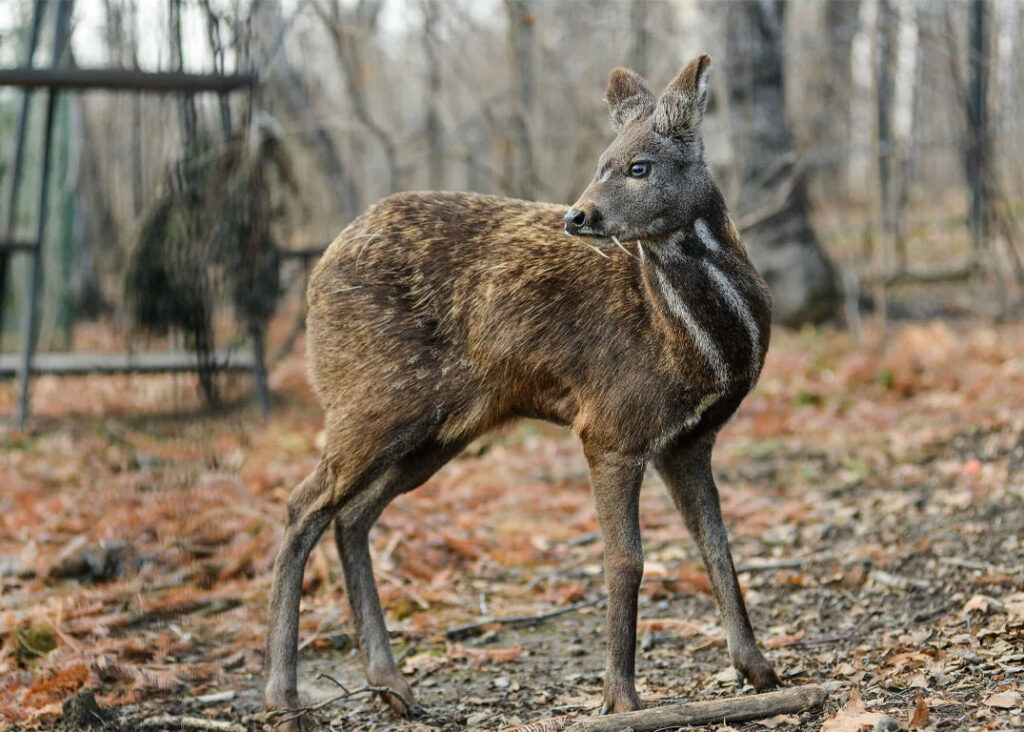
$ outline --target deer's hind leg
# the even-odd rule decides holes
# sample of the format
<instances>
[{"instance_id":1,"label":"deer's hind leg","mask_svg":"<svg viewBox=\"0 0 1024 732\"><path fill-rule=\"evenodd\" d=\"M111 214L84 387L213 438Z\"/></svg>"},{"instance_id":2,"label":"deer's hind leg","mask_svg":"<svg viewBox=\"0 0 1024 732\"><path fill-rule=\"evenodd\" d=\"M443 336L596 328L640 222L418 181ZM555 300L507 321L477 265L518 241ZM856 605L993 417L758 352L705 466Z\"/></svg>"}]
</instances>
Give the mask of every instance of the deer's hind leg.
<instances>
[{"instance_id":1,"label":"deer's hind leg","mask_svg":"<svg viewBox=\"0 0 1024 732\"><path fill-rule=\"evenodd\" d=\"M373 573L369 548L369 531L389 502L399 495L417 488L460 451L465 443L449 444L428 440L424 445L394 464L367 490L356 499L345 505L334 522L335 540L343 564L347 597L351 609L359 649L368 683L372 686L390 689L383 698L397 713L408 716L419 710L412 691L395 663Z\"/></svg>"},{"instance_id":2,"label":"deer's hind leg","mask_svg":"<svg viewBox=\"0 0 1024 732\"><path fill-rule=\"evenodd\" d=\"M380 425L329 414L327 421L328 447L317 468L292 491L287 501L287 523L273 571L266 652L267 678L265 690L265 706L270 711L298 708L299 704L297 689L298 626L302 579L308 556L330 522L346 505L363 501L362 494L373 487L393 466L418 450L436 430L436 420L410 421L381 430ZM301 720L292 719L277 727L289 731L302 729Z\"/></svg>"}]
</instances>

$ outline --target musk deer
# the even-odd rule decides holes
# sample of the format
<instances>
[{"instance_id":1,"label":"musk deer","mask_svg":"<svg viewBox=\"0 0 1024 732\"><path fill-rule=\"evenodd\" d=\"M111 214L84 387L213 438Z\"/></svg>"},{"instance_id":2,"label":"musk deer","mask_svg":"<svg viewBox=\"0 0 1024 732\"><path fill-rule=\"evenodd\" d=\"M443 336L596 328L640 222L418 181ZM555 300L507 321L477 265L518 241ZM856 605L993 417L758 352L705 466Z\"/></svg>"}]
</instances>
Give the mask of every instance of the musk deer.
<instances>
[{"instance_id":1,"label":"musk deer","mask_svg":"<svg viewBox=\"0 0 1024 732\"><path fill-rule=\"evenodd\" d=\"M406 193L385 198L356 219L330 246L313 272L308 291L308 349L311 380L325 411L326 443L320 463L288 498L286 530L274 570L267 652L266 705L271 711L297 707L296 676L298 622L302 574L309 553L332 519L361 657L370 684L390 690L383 697L401 714L417 709L414 696L393 658L371 565L367 539L371 526L391 499L422 484L476 436L516 417L540 418L571 427L583 442L603 539L607 598L604 712L621 712L641 707L634 683L637 597L644 567L637 506L645 466L654 463L702 554L726 629L731 661L759 691L779 684L777 676L757 647L736 576L709 461L717 432L756 383L768 347L771 304L766 286L747 257L704 159L701 127L708 88L709 56L701 55L687 65L656 100L641 77L623 68L612 71L606 96L617 137L600 157L596 176L572 208L468 193Z\"/></svg>"}]
</instances>

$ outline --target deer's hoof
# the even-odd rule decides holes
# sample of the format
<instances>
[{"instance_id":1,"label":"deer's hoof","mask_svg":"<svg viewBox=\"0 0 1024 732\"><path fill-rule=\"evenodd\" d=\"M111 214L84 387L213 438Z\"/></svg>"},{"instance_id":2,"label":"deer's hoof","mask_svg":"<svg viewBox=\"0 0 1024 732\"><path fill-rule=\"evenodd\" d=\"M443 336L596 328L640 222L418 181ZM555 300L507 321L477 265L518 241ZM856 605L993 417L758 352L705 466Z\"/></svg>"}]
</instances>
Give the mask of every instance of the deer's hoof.
<instances>
[{"instance_id":1,"label":"deer's hoof","mask_svg":"<svg viewBox=\"0 0 1024 732\"><path fill-rule=\"evenodd\" d=\"M393 674L389 674L370 680L370 685L380 690L380 695L392 710L398 715L405 718L421 716L425 711L417 702L409 684L397 671Z\"/></svg>"},{"instance_id":2,"label":"deer's hoof","mask_svg":"<svg viewBox=\"0 0 1024 732\"><path fill-rule=\"evenodd\" d=\"M781 683L776 673L767 661L762 658L757 662L738 668L741 674L754 688L757 692L761 692L773 689L781 686Z\"/></svg>"},{"instance_id":3,"label":"deer's hoof","mask_svg":"<svg viewBox=\"0 0 1024 732\"><path fill-rule=\"evenodd\" d=\"M276 732L310 732L314 728L307 722L303 723L303 718L290 718L285 716L277 718L281 720L276 722L271 722L271 728Z\"/></svg>"},{"instance_id":4,"label":"deer's hoof","mask_svg":"<svg viewBox=\"0 0 1024 732\"><path fill-rule=\"evenodd\" d=\"M274 732L307 732L312 728L308 723L303 724L302 720L303 716L300 712L299 696L296 691L275 691L272 686L268 686L264 698L264 719Z\"/></svg>"},{"instance_id":5,"label":"deer's hoof","mask_svg":"<svg viewBox=\"0 0 1024 732\"><path fill-rule=\"evenodd\" d=\"M633 687L628 688L606 689L604 695L604 701L601 712L602 715L613 714L643 709L643 705Z\"/></svg>"},{"instance_id":6,"label":"deer's hoof","mask_svg":"<svg viewBox=\"0 0 1024 732\"><path fill-rule=\"evenodd\" d=\"M265 717L266 722L274 732L311 732L313 725L308 721L304 721L304 715L299 711L299 705L297 695L290 703L271 706L267 706Z\"/></svg>"}]
</instances>

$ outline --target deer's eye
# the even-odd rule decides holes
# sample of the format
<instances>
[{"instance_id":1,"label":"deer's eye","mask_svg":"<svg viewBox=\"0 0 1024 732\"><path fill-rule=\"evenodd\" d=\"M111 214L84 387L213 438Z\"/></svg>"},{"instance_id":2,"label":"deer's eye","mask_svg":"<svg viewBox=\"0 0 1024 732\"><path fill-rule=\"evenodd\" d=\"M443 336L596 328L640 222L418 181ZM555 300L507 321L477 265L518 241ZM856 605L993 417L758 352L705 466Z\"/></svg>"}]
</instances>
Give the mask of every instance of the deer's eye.
<instances>
[{"instance_id":1,"label":"deer's eye","mask_svg":"<svg viewBox=\"0 0 1024 732\"><path fill-rule=\"evenodd\" d=\"M639 161L631 164L628 171L629 176L635 178L644 178L648 176L651 169L651 163L644 161Z\"/></svg>"}]
</instances>

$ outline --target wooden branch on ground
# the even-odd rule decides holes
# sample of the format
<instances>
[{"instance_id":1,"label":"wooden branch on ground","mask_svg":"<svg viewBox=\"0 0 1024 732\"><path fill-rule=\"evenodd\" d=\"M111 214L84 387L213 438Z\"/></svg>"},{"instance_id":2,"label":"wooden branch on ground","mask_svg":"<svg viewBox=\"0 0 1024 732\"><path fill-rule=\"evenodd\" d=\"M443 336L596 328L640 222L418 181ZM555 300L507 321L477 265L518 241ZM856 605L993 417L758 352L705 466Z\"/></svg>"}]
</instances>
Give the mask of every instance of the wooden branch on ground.
<instances>
[{"instance_id":1,"label":"wooden branch on ground","mask_svg":"<svg viewBox=\"0 0 1024 732\"><path fill-rule=\"evenodd\" d=\"M401 696L396 692L388 687L382 687L366 685L355 689L350 690L336 679L327 674L321 673L316 677L329 680L341 689L342 692L311 705L290 709L275 710L266 713L265 720L275 728L280 724L293 721L332 705L341 700L367 693L386 695L393 695L401 700Z\"/></svg>"},{"instance_id":2,"label":"wooden branch on ground","mask_svg":"<svg viewBox=\"0 0 1024 732\"><path fill-rule=\"evenodd\" d=\"M1020 568L1014 568L1003 565L999 565L956 557L938 557L938 563L946 565L975 570L983 571L993 574L1006 574L1012 576L1021 571Z\"/></svg>"},{"instance_id":3,"label":"wooden branch on ground","mask_svg":"<svg viewBox=\"0 0 1024 732\"><path fill-rule=\"evenodd\" d=\"M760 562L754 561L736 568L736 573L754 573L775 571L785 569L798 569L804 566L809 560L798 559L794 560L784 560ZM819 558L812 558L817 560Z\"/></svg>"},{"instance_id":4,"label":"wooden branch on ground","mask_svg":"<svg viewBox=\"0 0 1024 732\"><path fill-rule=\"evenodd\" d=\"M488 617L473 623L448 629L445 633L445 637L449 640L458 640L466 637L481 629L493 624L508 625L526 625L546 620L587 607L594 606L606 598L603 594L591 600L582 601L577 603L550 611L534 615L504 617L506 618Z\"/></svg>"},{"instance_id":5,"label":"wooden branch on ground","mask_svg":"<svg viewBox=\"0 0 1024 732\"><path fill-rule=\"evenodd\" d=\"M975 265L962 266L928 269L917 271L906 270L890 273L884 278L887 286L906 284L938 284L968 280L978 271Z\"/></svg>"},{"instance_id":6,"label":"wooden branch on ground","mask_svg":"<svg viewBox=\"0 0 1024 732\"><path fill-rule=\"evenodd\" d=\"M565 732L613 732L626 729L642 732L684 726L698 726L713 723L728 723L762 719L781 714L792 714L820 706L826 697L825 689L819 685L806 685L755 695L675 704L618 714L580 719L565 728Z\"/></svg>"},{"instance_id":7,"label":"wooden branch on ground","mask_svg":"<svg viewBox=\"0 0 1024 732\"><path fill-rule=\"evenodd\" d=\"M244 732L245 726L238 723L208 719L199 717L172 715L157 715L138 721L139 728L153 728L165 730L185 730L189 729L219 732Z\"/></svg>"},{"instance_id":8,"label":"wooden branch on ground","mask_svg":"<svg viewBox=\"0 0 1024 732\"><path fill-rule=\"evenodd\" d=\"M798 162L783 183L778 187L776 195L771 200L755 209L739 217L734 221L734 225L739 232L745 232L763 223L781 212L787 205L798 183L801 179L805 171L804 165Z\"/></svg>"}]
</instances>

